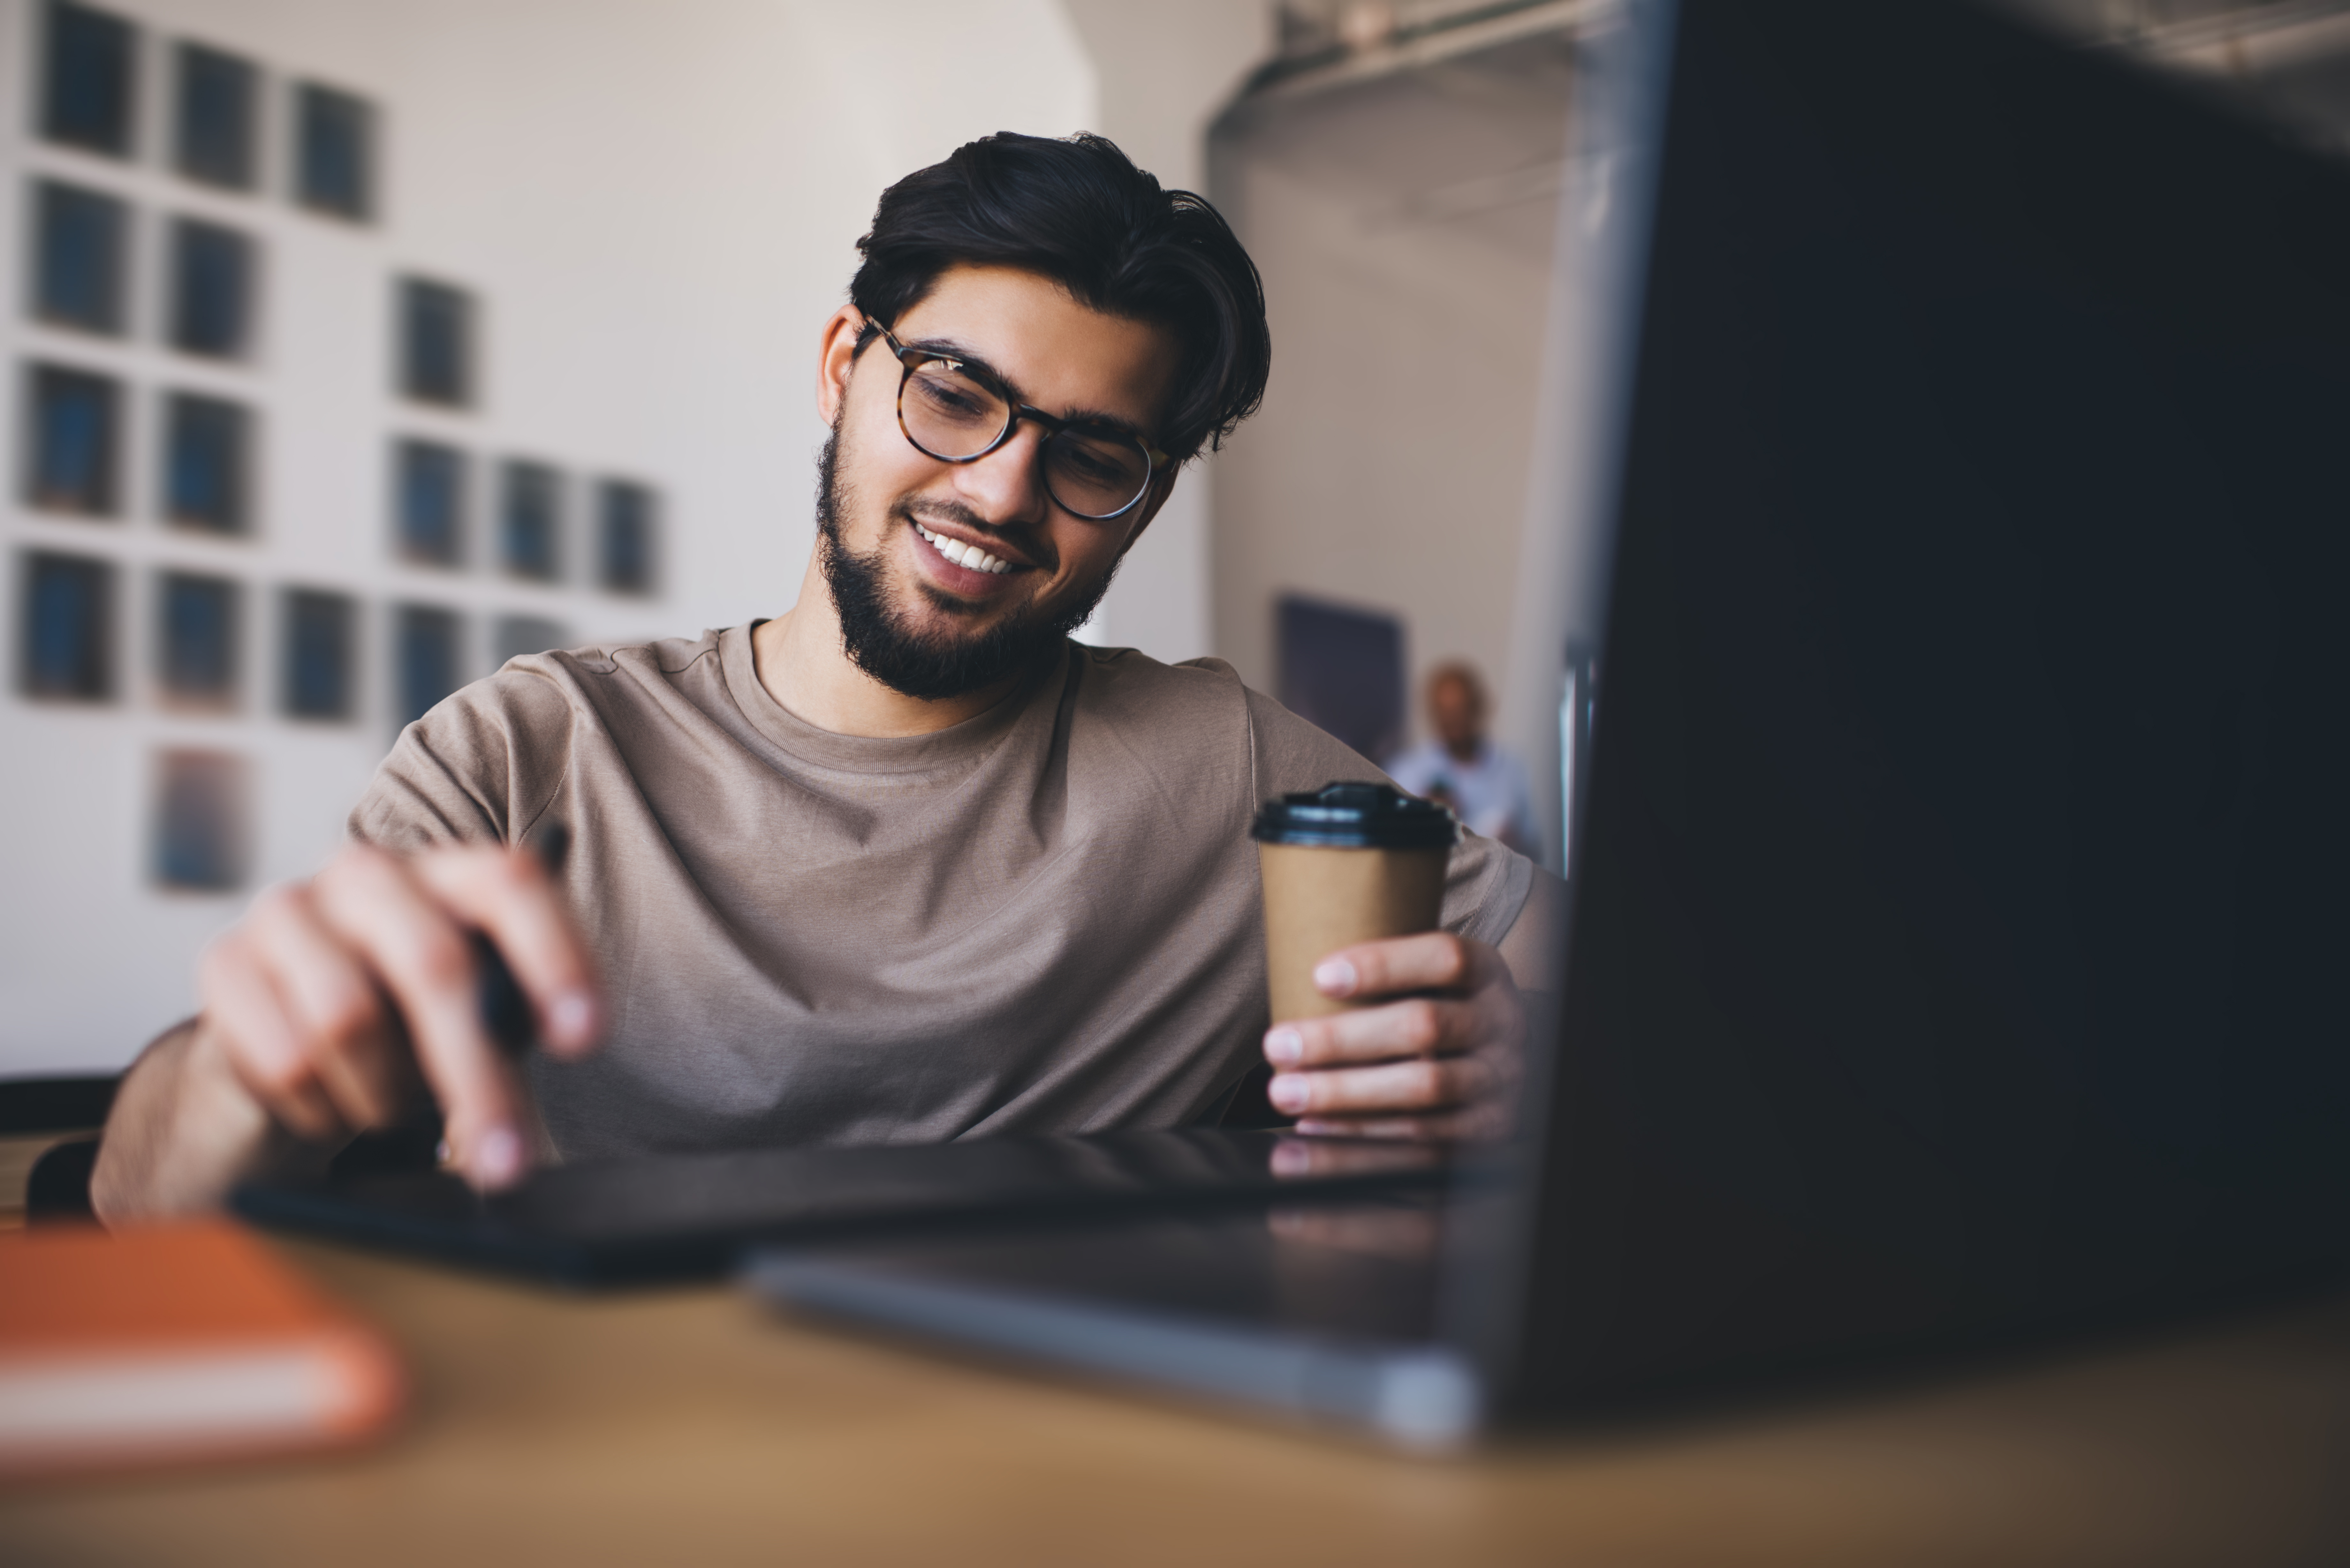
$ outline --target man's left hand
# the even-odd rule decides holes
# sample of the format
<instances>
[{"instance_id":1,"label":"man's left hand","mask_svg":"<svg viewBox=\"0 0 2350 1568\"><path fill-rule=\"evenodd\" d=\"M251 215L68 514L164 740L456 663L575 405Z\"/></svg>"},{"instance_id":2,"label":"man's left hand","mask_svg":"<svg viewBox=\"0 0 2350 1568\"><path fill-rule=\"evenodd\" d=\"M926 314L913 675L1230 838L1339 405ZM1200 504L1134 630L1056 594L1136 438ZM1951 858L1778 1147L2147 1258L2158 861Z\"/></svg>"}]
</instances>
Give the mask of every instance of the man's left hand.
<instances>
[{"instance_id":1,"label":"man's left hand","mask_svg":"<svg viewBox=\"0 0 2350 1568\"><path fill-rule=\"evenodd\" d=\"M1360 1002L1396 998L1316 1018L1277 1022L1264 1037L1263 1053L1276 1072L1267 1090L1274 1107L1296 1117L1300 1133L1402 1139L1491 1139L1506 1136L1512 1127L1527 1030L1524 1004L1502 954L1490 945L1441 931L1355 945L1328 955L1313 971L1316 988L1328 996Z\"/></svg>"}]
</instances>

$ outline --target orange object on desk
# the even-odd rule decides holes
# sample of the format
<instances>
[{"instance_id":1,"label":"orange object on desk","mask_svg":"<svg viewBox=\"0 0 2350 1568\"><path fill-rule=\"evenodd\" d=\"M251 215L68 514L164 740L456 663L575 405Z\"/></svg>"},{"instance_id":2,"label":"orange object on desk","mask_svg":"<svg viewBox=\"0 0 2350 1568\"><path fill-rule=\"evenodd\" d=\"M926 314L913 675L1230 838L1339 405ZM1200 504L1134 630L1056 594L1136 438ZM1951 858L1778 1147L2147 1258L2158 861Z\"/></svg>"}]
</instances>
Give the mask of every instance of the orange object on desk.
<instances>
[{"instance_id":1,"label":"orange object on desk","mask_svg":"<svg viewBox=\"0 0 2350 1568\"><path fill-rule=\"evenodd\" d=\"M398 1360L383 1336L309 1286L251 1234L221 1220L103 1230L92 1226L0 1232L0 1480L270 1454L359 1442L386 1429L403 1404L404 1382Z\"/></svg>"}]
</instances>

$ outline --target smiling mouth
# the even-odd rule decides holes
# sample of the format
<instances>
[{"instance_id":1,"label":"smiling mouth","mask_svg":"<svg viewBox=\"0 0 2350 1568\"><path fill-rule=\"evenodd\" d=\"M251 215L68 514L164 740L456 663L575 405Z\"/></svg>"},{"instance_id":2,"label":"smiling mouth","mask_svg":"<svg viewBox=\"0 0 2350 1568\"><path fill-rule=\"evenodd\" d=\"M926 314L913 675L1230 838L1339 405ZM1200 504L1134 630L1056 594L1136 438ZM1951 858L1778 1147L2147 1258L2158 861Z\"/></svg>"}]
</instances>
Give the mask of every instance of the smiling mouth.
<instances>
[{"instance_id":1,"label":"smiling mouth","mask_svg":"<svg viewBox=\"0 0 2350 1568\"><path fill-rule=\"evenodd\" d=\"M947 560L966 569L993 575L1001 575L1011 571L1013 564L986 552L975 545L968 544L931 531L917 522L913 524L916 533Z\"/></svg>"}]
</instances>

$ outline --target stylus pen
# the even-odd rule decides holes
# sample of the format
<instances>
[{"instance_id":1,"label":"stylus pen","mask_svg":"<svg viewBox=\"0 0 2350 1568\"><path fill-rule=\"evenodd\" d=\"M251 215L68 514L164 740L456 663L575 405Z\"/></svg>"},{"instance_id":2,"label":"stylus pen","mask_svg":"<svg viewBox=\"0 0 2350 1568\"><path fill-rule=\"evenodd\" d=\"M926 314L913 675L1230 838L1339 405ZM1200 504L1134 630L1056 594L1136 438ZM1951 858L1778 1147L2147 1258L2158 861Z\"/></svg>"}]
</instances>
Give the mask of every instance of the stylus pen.
<instances>
[{"instance_id":1,"label":"stylus pen","mask_svg":"<svg viewBox=\"0 0 2350 1568\"><path fill-rule=\"evenodd\" d=\"M494 1042L510 1056L521 1056L536 1043L536 1029L530 1000L521 988L499 949L485 932L474 930L470 939L478 971L477 995L482 1024ZM525 837L525 846L536 854L550 879L560 878L571 837L565 823L551 820L543 822Z\"/></svg>"}]
</instances>

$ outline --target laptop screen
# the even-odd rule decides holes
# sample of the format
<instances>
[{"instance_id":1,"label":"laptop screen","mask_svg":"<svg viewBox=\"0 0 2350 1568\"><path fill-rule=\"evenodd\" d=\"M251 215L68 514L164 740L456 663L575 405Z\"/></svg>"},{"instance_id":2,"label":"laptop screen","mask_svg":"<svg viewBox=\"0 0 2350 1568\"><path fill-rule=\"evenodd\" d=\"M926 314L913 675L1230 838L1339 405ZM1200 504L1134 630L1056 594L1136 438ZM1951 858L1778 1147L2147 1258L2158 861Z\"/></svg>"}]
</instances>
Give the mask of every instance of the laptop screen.
<instances>
[{"instance_id":1,"label":"laptop screen","mask_svg":"<svg viewBox=\"0 0 2350 1568\"><path fill-rule=\"evenodd\" d=\"M1575 898L1542 1237L1523 1334L1530 1397L1586 1400L1844 1357L2115 1321L2330 1275L2350 1251L2350 173L2186 91L1953 0L1689 0L1636 12L1670 48L1645 259L1619 296L1634 311L1613 566Z\"/></svg>"}]
</instances>

